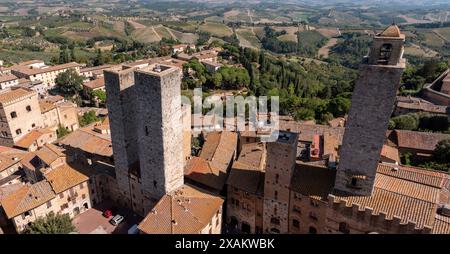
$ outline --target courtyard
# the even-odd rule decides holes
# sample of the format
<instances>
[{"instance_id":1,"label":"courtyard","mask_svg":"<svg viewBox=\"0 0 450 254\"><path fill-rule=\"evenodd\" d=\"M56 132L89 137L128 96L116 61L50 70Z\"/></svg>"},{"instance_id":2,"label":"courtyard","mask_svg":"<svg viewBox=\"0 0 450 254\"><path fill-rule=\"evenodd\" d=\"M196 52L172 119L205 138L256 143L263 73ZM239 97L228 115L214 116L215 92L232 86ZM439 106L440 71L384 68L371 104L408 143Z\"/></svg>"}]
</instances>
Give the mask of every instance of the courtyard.
<instances>
[{"instance_id":1,"label":"courtyard","mask_svg":"<svg viewBox=\"0 0 450 254\"><path fill-rule=\"evenodd\" d=\"M134 213L128 209L122 208L118 208L114 209L113 216L117 214L123 215L124 219L119 225L115 226L109 222L112 217L108 218L103 216L103 212L108 209L112 209L114 206L113 202L106 201L96 205L87 211L75 217L72 222L75 227L80 234L127 234L129 229L134 225L139 223L142 219L142 217Z\"/></svg>"}]
</instances>

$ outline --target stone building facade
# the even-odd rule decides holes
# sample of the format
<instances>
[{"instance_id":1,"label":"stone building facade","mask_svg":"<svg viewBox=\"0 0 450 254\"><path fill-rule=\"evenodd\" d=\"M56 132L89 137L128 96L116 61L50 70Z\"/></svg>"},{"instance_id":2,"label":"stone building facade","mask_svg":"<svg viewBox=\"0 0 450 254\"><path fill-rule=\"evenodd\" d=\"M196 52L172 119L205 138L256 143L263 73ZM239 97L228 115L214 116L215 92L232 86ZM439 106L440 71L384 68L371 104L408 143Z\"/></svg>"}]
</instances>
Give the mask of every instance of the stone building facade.
<instances>
[{"instance_id":1,"label":"stone building facade","mask_svg":"<svg viewBox=\"0 0 450 254\"><path fill-rule=\"evenodd\" d=\"M227 182L227 197L228 201L227 206L227 223L234 229L246 233L263 233L264 188L266 155L265 143L257 142L259 143L251 143L243 145L237 161L234 162L229 176Z\"/></svg>"},{"instance_id":2,"label":"stone building facade","mask_svg":"<svg viewBox=\"0 0 450 254\"><path fill-rule=\"evenodd\" d=\"M0 93L0 120L2 123L0 126L0 145L11 147L20 139L33 130L42 126L42 121L40 107L38 101L38 94L30 89L18 87L20 88L13 88L5 90Z\"/></svg>"},{"instance_id":3,"label":"stone building facade","mask_svg":"<svg viewBox=\"0 0 450 254\"><path fill-rule=\"evenodd\" d=\"M288 233L288 224L290 188L290 184L295 165L298 136L296 133L280 131L277 141L267 143L267 160L265 172L264 197L263 231L266 233Z\"/></svg>"}]
</instances>

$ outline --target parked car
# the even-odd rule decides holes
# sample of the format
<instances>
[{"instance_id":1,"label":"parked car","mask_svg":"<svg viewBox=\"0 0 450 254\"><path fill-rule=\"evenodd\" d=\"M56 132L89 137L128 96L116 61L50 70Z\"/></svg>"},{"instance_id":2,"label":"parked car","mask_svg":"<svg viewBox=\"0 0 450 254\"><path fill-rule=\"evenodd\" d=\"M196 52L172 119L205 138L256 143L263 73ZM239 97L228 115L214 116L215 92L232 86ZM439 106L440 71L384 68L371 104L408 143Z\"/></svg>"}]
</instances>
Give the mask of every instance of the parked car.
<instances>
[{"instance_id":1,"label":"parked car","mask_svg":"<svg viewBox=\"0 0 450 254\"><path fill-rule=\"evenodd\" d=\"M120 215L115 215L110 221L111 224L115 226L119 225L124 219L124 217Z\"/></svg>"},{"instance_id":2,"label":"parked car","mask_svg":"<svg viewBox=\"0 0 450 254\"><path fill-rule=\"evenodd\" d=\"M109 218L113 216L113 214L111 210L108 209L104 211L103 214L104 217Z\"/></svg>"}]
</instances>

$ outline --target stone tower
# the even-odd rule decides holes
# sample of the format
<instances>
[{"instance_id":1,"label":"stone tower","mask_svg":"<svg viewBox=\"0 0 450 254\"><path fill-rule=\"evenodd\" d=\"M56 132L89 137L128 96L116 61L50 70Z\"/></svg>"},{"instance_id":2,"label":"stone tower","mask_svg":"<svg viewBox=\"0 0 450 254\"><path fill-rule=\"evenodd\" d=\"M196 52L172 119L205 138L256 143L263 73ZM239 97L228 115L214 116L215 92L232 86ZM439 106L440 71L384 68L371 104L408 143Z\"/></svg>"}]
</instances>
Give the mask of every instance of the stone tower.
<instances>
[{"instance_id":1,"label":"stone tower","mask_svg":"<svg viewBox=\"0 0 450 254\"><path fill-rule=\"evenodd\" d=\"M155 64L151 65L147 68L135 72L135 83L138 95L137 106L137 120L139 124L137 130L140 163L142 184L142 188L144 196L156 202L167 193L183 185L183 169L184 165L183 146L183 132L181 102L181 80L182 74L180 69L175 67Z\"/></svg>"},{"instance_id":2,"label":"stone tower","mask_svg":"<svg viewBox=\"0 0 450 254\"><path fill-rule=\"evenodd\" d=\"M280 131L278 138L275 142L267 142L267 160L265 172L263 220L264 233L289 233L288 227L289 223L288 219L289 211L289 206L290 184L296 162L296 155L298 138L298 134L290 132Z\"/></svg>"},{"instance_id":3,"label":"stone tower","mask_svg":"<svg viewBox=\"0 0 450 254\"><path fill-rule=\"evenodd\" d=\"M132 68L120 71L104 71L105 83L108 101L107 105L110 122L111 135L113 150L116 178L122 199L121 204L131 208L131 195L130 177L132 170L139 164L136 129L136 106L137 96L134 85L134 72Z\"/></svg>"},{"instance_id":4,"label":"stone tower","mask_svg":"<svg viewBox=\"0 0 450 254\"><path fill-rule=\"evenodd\" d=\"M395 103L396 95L406 63L403 57L405 37L396 25L392 25L381 33L376 35L368 55L360 66L359 75L352 98L351 106L340 152L340 161L335 182L335 190L352 195L371 195L374 184L376 172L390 117Z\"/></svg>"},{"instance_id":5,"label":"stone tower","mask_svg":"<svg viewBox=\"0 0 450 254\"><path fill-rule=\"evenodd\" d=\"M183 185L183 165L184 161L182 146L181 91L181 70L177 67L153 64L141 69L130 68L118 71L104 71L106 89L108 98L108 108L117 182L125 204L141 215L145 215L163 195Z\"/></svg>"}]
</instances>

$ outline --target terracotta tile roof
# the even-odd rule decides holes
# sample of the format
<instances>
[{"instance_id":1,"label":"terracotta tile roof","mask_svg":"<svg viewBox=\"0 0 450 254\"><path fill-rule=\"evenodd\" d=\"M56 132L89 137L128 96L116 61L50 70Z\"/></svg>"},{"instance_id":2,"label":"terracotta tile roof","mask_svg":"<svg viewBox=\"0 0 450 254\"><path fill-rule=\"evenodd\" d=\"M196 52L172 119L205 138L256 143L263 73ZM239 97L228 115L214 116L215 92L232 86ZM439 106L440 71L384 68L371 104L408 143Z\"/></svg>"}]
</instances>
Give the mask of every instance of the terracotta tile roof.
<instances>
[{"instance_id":1,"label":"terracotta tile roof","mask_svg":"<svg viewBox=\"0 0 450 254\"><path fill-rule=\"evenodd\" d=\"M422 111L426 112L435 113L445 114L447 111L447 106L435 105L431 103L411 102L406 102L399 101L396 105L397 108L402 108L406 109Z\"/></svg>"},{"instance_id":2,"label":"terracotta tile roof","mask_svg":"<svg viewBox=\"0 0 450 254\"><path fill-rule=\"evenodd\" d=\"M0 187L0 206L1 204L1 200L5 197L6 197L12 193L15 192L24 186L23 183L14 183L16 184L11 184L5 185Z\"/></svg>"},{"instance_id":3,"label":"terracotta tile roof","mask_svg":"<svg viewBox=\"0 0 450 254\"><path fill-rule=\"evenodd\" d=\"M4 170L9 168L15 164L20 162L27 153L27 152L20 150L12 148L4 149L4 147L0 146L0 173Z\"/></svg>"},{"instance_id":4,"label":"terracotta tile roof","mask_svg":"<svg viewBox=\"0 0 450 254\"><path fill-rule=\"evenodd\" d=\"M104 65L97 66L91 67L81 68L80 71L80 73L89 72L100 70L103 70L108 69L114 67L114 65L106 64Z\"/></svg>"},{"instance_id":5,"label":"terracotta tile roof","mask_svg":"<svg viewBox=\"0 0 450 254\"><path fill-rule=\"evenodd\" d=\"M77 185L86 181L89 179L88 175L80 171L75 169L67 164L61 166L52 170L45 174L45 177L50 184L55 193L57 194L62 192Z\"/></svg>"},{"instance_id":6,"label":"terracotta tile roof","mask_svg":"<svg viewBox=\"0 0 450 254\"><path fill-rule=\"evenodd\" d=\"M37 130L33 130L24 136L14 144L14 146L27 149L28 148L42 136L46 134L52 133L54 132L49 129L35 129Z\"/></svg>"},{"instance_id":7,"label":"terracotta tile roof","mask_svg":"<svg viewBox=\"0 0 450 254\"><path fill-rule=\"evenodd\" d=\"M336 174L336 170L314 165L301 163L296 165L293 176L291 180L291 185L290 187L293 191L312 198L326 200L328 196L332 191L334 187L335 176Z\"/></svg>"},{"instance_id":8,"label":"terracotta tile roof","mask_svg":"<svg viewBox=\"0 0 450 254\"><path fill-rule=\"evenodd\" d=\"M19 78L12 74L1 74L0 77L0 83L6 82L14 80L16 80Z\"/></svg>"},{"instance_id":9,"label":"terracotta tile roof","mask_svg":"<svg viewBox=\"0 0 450 254\"><path fill-rule=\"evenodd\" d=\"M442 186L443 179L446 178L446 174L438 171L430 170L425 169L406 166L397 166L395 170L393 166L384 164L379 164L377 169L377 173L387 175L401 179L406 180L413 182L438 188L441 188Z\"/></svg>"},{"instance_id":10,"label":"terracotta tile roof","mask_svg":"<svg viewBox=\"0 0 450 254\"><path fill-rule=\"evenodd\" d=\"M314 138L314 135L324 135L324 133L330 133L341 145L342 141L345 128L341 127L333 127L324 125L308 124L302 123L295 121L284 120L280 120L279 127L280 125L280 130L286 130L300 134L299 135L299 141L308 142L312 142Z\"/></svg>"},{"instance_id":11,"label":"terracotta tile roof","mask_svg":"<svg viewBox=\"0 0 450 254\"><path fill-rule=\"evenodd\" d=\"M37 93L30 89L19 87L16 88L13 88L0 92L0 103L3 104L8 104L12 102L20 100L37 94Z\"/></svg>"},{"instance_id":12,"label":"terracotta tile roof","mask_svg":"<svg viewBox=\"0 0 450 254\"><path fill-rule=\"evenodd\" d=\"M185 169L185 177L203 185L217 190L221 190L226 180L226 174L220 174L216 175L213 171L211 167L209 162L204 159L200 157L192 157L187 163Z\"/></svg>"},{"instance_id":13,"label":"terracotta tile roof","mask_svg":"<svg viewBox=\"0 0 450 254\"><path fill-rule=\"evenodd\" d=\"M178 67L178 68L182 69L184 64L187 62L179 59L171 58L166 60L165 60L161 62L161 63L169 65Z\"/></svg>"},{"instance_id":14,"label":"terracotta tile roof","mask_svg":"<svg viewBox=\"0 0 450 254\"><path fill-rule=\"evenodd\" d=\"M88 88L91 89L95 89L100 88L105 86L105 82L104 77L102 77L100 78L83 83L83 86Z\"/></svg>"},{"instance_id":15,"label":"terracotta tile roof","mask_svg":"<svg viewBox=\"0 0 450 254\"><path fill-rule=\"evenodd\" d=\"M62 64L53 66L51 66L44 68L29 68L28 66L22 65L15 66L11 69L13 70L22 73L28 76L45 73L55 71L67 69L72 68L80 67L81 65L75 62L71 62L71 63Z\"/></svg>"},{"instance_id":16,"label":"terracotta tile roof","mask_svg":"<svg viewBox=\"0 0 450 254\"><path fill-rule=\"evenodd\" d=\"M60 140L58 143L64 146L68 146L81 149L81 150L92 154L96 154L101 156L110 157L112 156L112 145L110 136L105 134L99 134L93 130L94 125L90 125L79 129L69 134Z\"/></svg>"},{"instance_id":17,"label":"terracotta tile roof","mask_svg":"<svg viewBox=\"0 0 450 254\"><path fill-rule=\"evenodd\" d=\"M389 145L384 145L381 152L381 157L384 157L394 161L400 162L400 157L398 149L396 147L388 146Z\"/></svg>"},{"instance_id":18,"label":"terracotta tile roof","mask_svg":"<svg viewBox=\"0 0 450 254\"><path fill-rule=\"evenodd\" d=\"M248 144L243 144L239 157L233 164L227 182L228 185L235 187L247 192L257 195L263 195L264 190L265 164L265 147L263 143L252 143Z\"/></svg>"},{"instance_id":19,"label":"terracotta tile roof","mask_svg":"<svg viewBox=\"0 0 450 254\"><path fill-rule=\"evenodd\" d=\"M56 106L54 104L47 101L41 100L39 100L39 104L41 112L44 113L45 113L51 110L56 109Z\"/></svg>"},{"instance_id":20,"label":"terracotta tile roof","mask_svg":"<svg viewBox=\"0 0 450 254\"><path fill-rule=\"evenodd\" d=\"M387 218L390 219L396 216L401 218L402 223L409 221L415 222L418 227L429 226L434 226L437 207L441 202L443 189L443 182L450 177L450 176L444 173L424 169L400 166L393 166L385 164L379 164L375 180L374 190L371 196L351 196L339 193L333 190L336 171L327 168L309 164L298 164L295 170L291 183L291 189L295 192L318 199L326 200L329 193L332 194L336 202L345 200L347 208L353 205L358 205L362 208L372 208L374 215L382 212L387 214ZM450 226L445 224L445 221L438 221L438 231L447 230Z\"/></svg>"},{"instance_id":21,"label":"terracotta tile roof","mask_svg":"<svg viewBox=\"0 0 450 254\"><path fill-rule=\"evenodd\" d=\"M404 130L394 130L397 140L397 144L399 148L405 148L421 150L429 151L433 151L439 141L443 140L450 139L450 134L435 133L427 132L410 131Z\"/></svg>"},{"instance_id":22,"label":"terracotta tile roof","mask_svg":"<svg viewBox=\"0 0 450 254\"><path fill-rule=\"evenodd\" d=\"M63 149L60 148L52 144L45 144L44 146L35 152L35 153L45 164L49 165L53 162L59 158L64 157L65 157L65 154L63 153Z\"/></svg>"},{"instance_id":23,"label":"terracotta tile roof","mask_svg":"<svg viewBox=\"0 0 450 254\"><path fill-rule=\"evenodd\" d=\"M59 102L64 101L64 97L60 95L53 95L55 96L50 95L45 98L45 100L46 102L54 104L55 103Z\"/></svg>"},{"instance_id":24,"label":"terracotta tile roof","mask_svg":"<svg viewBox=\"0 0 450 254\"><path fill-rule=\"evenodd\" d=\"M391 37L400 38L404 38L404 36L401 32L398 26L396 25L392 25L388 27L377 36L386 37Z\"/></svg>"},{"instance_id":25,"label":"terracotta tile roof","mask_svg":"<svg viewBox=\"0 0 450 254\"><path fill-rule=\"evenodd\" d=\"M220 191L222 190L226 182L229 167L232 162L234 154L236 150L237 142L237 134L232 132L213 132L208 134L202 150L200 156L192 158L185 167L185 176L197 182Z\"/></svg>"},{"instance_id":26,"label":"terracotta tile roof","mask_svg":"<svg viewBox=\"0 0 450 254\"><path fill-rule=\"evenodd\" d=\"M437 214L435 218L434 224L432 232L434 233L432 234L450 234L450 217L448 217Z\"/></svg>"},{"instance_id":27,"label":"terracotta tile roof","mask_svg":"<svg viewBox=\"0 0 450 254\"><path fill-rule=\"evenodd\" d=\"M52 189L49 183L44 180L31 185L29 184L25 185L16 191L3 198L1 201L4 210L9 220L10 219L25 212L35 208L41 205L54 198L55 194Z\"/></svg>"},{"instance_id":28,"label":"terracotta tile roof","mask_svg":"<svg viewBox=\"0 0 450 254\"><path fill-rule=\"evenodd\" d=\"M449 177L447 174L423 169L399 166L395 168L391 166L384 165L380 165L377 172L373 194L370 196L337 196L337 200L346 200L349 206L356 203L362 207L369 207L373 209L375 214L382 212L386 213L388 218L393 218L393 216L397 216L401 218L402 223L409 221L415 222L419 228L426 226L433 226L435 222L436 213L440 197L442 190L442 182Z\"/></svg>"},{"instance_id":29,"label":"terracotta tile roof","mask_svg":"<svg viewBox=\"0 0 450 254\"><path fill-rule=\"evenodd\" d=\"M185 185L174 191L165 195L148 214L138 226L139 230L147 234L194 234L198 233L209 224L213 217L223 204L223 199L190 186Z\"/></svg>"},{"instance_id":30,"label":"terracotta tile roof","mask_svg":"<svg viewBox=\"0 0 450 254\"><path fill-rule=\"evenodd\" d=\"M237 145L237 134L233 132L224 131L222 132L212 132L207 135L206 140L202 149L200 156L201 157L211 162L212 169L218 171L226 172L227 169L235 153Z\"/></svg>"},{"instance_id":31,"label":"terracotta tile roof","mask_svg":"<svg viewBox=\"0 0 450 254\"><path fill-rule=\"evenodd\" d=\"M30 170L34 171L40 166L40 162L37 157L37 155L33 152L29 152L22 158L21 162L23 166Z\"/></svg>"}]
</instances>

